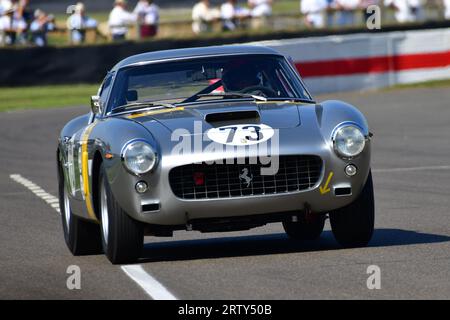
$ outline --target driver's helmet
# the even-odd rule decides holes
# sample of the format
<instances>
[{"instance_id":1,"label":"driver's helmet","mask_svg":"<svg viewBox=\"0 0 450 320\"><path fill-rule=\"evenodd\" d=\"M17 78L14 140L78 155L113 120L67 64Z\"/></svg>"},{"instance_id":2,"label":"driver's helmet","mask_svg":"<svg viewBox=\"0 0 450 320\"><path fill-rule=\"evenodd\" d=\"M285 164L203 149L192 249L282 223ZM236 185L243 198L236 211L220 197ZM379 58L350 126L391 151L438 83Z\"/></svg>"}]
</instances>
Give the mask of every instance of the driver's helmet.
<instances>
[{"instance_id":1,"label":"driver's helmet","mask_svg":"<svg viewBox=\"0 0 450 320\"><path fill-rule=\"evenodd\" d=\"M255 66L247 64L235 64L226 69L222 77L223 86L226 92L238 92L246 88L257 86L261 85L260 73Z\"/></svg>"}]
</instances>

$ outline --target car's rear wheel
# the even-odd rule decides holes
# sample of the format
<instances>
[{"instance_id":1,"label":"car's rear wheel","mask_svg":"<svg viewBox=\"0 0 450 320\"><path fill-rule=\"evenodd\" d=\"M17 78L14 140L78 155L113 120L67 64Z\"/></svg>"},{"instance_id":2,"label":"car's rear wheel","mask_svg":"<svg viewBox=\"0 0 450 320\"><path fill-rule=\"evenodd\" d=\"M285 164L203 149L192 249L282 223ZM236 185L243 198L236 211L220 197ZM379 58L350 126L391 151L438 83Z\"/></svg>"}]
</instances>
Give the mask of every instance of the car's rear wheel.
<instances>
[{"instance_id":1,"label":"car's rear wheel","mask_svg":"<svg viewBox=\"0 0 450 320\"><path fill-rule=\"evenodd\" d=\"M359 197L353 203L346 207L330 212L330 221L333 233L338 243L344 247L360 247L367 246L372 237L374 229L375 212L374 205L374 197L372 176L370 172L367 181Z\"/></svg>"},{"instance_id":2,"label":"car's rear wheel","mask_svg":"<svg viewBox=\"0 0 450 320\"><path fill-rule=\"evenodd\" d=\"M140 257L143 246L143 224L131 218L120 206L115 199L105 175L104 167L101 164L99 178L99 205L101 225L102 242L105 254L113 264L133 263Z\"/></svg>"},{"instance_id":3,"label":"car's rear wheel","mask_svg":"<svg viewBox=\"0 0 450 320\"><path fill-rule=\"evenodd\" d=\"M59 199L63 230L66 244L73 255L83 255L98 254L102 253L102 249L100 233L100 226L93 222L88 221L74 215L71 209L70 200L61 166L59 169Z\"/></svg>"},{"instance_id":4,"label":"car's rear wheel","mask_svg":"<svg viewBox=\"0 0 450 320\"><path fill-rule=\"evenodd\" d=\"M290 238L297 240L315 240L319 238L323 231L325 222L325 215L319 214L311 214L307 215L300 215L299 220L295 222L289 221L283 222L283 226L285 231Z\"/></svg>"}]
</instances>

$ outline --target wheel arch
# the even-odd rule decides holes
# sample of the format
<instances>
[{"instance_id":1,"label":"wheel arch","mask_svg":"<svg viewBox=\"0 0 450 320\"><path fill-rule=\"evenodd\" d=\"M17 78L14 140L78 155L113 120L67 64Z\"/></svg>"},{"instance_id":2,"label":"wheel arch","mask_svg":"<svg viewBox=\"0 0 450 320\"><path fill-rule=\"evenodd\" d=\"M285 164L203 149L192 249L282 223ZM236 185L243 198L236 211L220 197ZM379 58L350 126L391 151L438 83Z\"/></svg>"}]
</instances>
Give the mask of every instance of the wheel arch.
<instances>
[{"instance_id":1,"label":"wheel arch","mask_svg":"<svg viewBox=\"0 0 450 320\"><path fill-rule=\"evenodd\" d=\"M60 149L58 145L56 152L56 163L58 172L59 172L60 162Z\"/></svg>"},{"instance_id":2,"label":"wheel arch","mask_svg":"<svg viewBox=\"0 0 450 320\"><path fill-rule=\"evenodd\" d=\"M57 177L59 182L63 180L61 179L65 179L64 175L64 171L62 167L60 152L60 148L58 145L56 152L56 165Z\"/></svg>"},{"instance_id":3,"label":"wheel arch","mask_svg":"<svg viewBox=\"0 0 450 320\"><path fill-rule=\"evenodd\" d=\"M358 125L363 131L365 135L369 135L369 125L366 118L360 110L356 107L347 103L342 101L333 100L329 100L320 103L321 109L321 123L322 131L327 139L330 137L334 129L340 124L346 122L352 122Z\"/></svg>"}]
</instances>

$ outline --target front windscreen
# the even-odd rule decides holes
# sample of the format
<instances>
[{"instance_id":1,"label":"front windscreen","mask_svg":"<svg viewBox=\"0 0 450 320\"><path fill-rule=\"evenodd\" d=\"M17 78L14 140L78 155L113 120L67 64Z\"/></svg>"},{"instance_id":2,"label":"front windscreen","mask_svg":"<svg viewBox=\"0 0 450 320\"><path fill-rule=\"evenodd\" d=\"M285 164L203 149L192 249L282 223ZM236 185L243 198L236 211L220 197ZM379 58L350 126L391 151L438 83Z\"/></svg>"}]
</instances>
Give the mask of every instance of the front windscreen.
<instances>
[{"instance_id":1,"label":"front windscreen","mask_svg":"<svg viewBox=\"0 0 450 320\"><path fill-rule=\"evenodd\" d=\"M269 99L296 98L310 100L311 98L300 82L298 77L283 57L274 55L234 55L230 56L199 58L167 62L153 63L146 65L128 67L118 71L108 106L109 111L120 106L136 102L155 102L178 103L197 100L216 99L211 94L219 94L233 93L259 95Z\"/></svg>"}]
</instances>

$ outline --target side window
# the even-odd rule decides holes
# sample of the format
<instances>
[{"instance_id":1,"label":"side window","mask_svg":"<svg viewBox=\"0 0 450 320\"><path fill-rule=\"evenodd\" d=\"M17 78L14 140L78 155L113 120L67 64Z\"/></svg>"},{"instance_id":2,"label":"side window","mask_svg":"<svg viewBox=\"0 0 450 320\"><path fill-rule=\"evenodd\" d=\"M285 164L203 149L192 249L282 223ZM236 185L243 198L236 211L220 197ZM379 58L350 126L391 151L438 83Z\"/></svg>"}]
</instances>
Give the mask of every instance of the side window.
<instances>
[{"instance_id":1,"label":"side window","mask_svg":"<svg viewBox=\"0 0 450 320\"><path fill-rule=\"evenodd\" d=\"M282 69L276 69L275 72L276 73L278 82L280 82L283 89L283 91L287 93L285 96L288 97L295 97L295 92L289 82L285 74Z\"/></svg>"},{"instance_id":2,"label":"side window","mask_svg":"<svg viewBox=\"0 0 450 320\"><path fill-rule=\"evenodd\" d=\"M297 92L301 93L302 94L302 98L307 98L305 99L313 100L312 96L310 95L304 86L305 85L301 82L295 81L288 81L288 83L290 83L291 88L295 88ZM300 73L299 73L297 68L296 67L294 62L293 61L291 57L289 62L292 68L292 70L297 77L301 79ZM290 74L293 72L289 72L288 68L289 68L287 65L283 64L282 67L283 74L286 76Z\"/></svg>"},{"instance_id":3,"label":"side window","mask_svg":"<svg viewBox=\"0 0 450 320\"><path fill-rule=\"evenodd\" d=\"M100 98L102 106L106 106L106 104L111 87L113 75L112 74L108 74L105 79L102 85L100 92Z\"/></svg>"}]
</instances>

